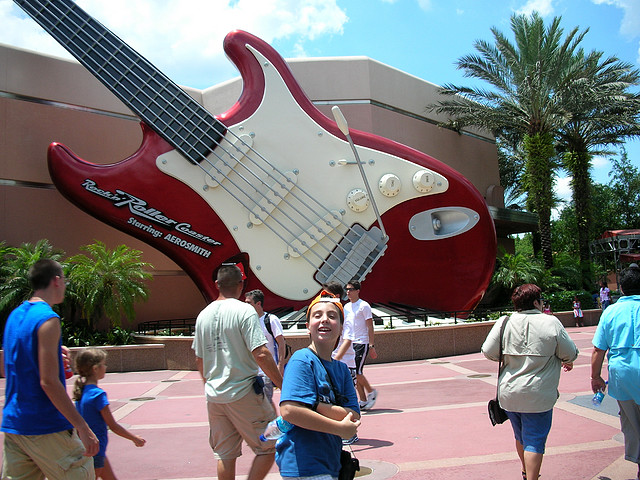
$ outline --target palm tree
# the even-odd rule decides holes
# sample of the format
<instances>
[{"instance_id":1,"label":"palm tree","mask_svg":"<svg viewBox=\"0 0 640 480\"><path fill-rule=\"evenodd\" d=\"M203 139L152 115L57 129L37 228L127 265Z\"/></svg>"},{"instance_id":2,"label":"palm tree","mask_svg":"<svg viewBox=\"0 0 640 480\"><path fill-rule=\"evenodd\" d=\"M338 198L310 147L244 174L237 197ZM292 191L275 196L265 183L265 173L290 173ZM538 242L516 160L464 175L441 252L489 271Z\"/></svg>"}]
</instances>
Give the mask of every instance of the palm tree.
<instances>
[{"instance_id":1,"label":"palm tree","mask_svg":"<svg viewBox=\"0 0 640 480\"><path fill-rule=\"evenodd\" d=\"M553 190L555 168L554 132L566 122L566 110L562 104L564 98L561 94L583 75L584 67L576 51L586 32L573 29L563 38L563 30L560 26L561 17L556 17L547 28L539 14L535 13L530 16L516 15L511 16L511 27L515 40L514 44L495 28L491 29L495 44L480 40L473 44L479 54L463 56L457 63L458 68L465 70L465 76L479 79L491 84L491 89L446 85L441 92L451 98L432 106L437 112L452 115L454 127L476 126L491 131L499 138L505 138L510 145L519 144L525 153L526 163L522 178L523 186L528 195L527 207L537 214L543 260L546 268L551 268L553 264L550 229L551 210L554 204Z\"/></svg>"},{"instance_id":2,"label":"palm tree","mask_svg":"<svg viewBox=\"0 0 640 480\"><path fill-rule=\"evenodd\" d=\"M619 61L615 56L602 59L604 53L595 51L584 57L585 75L573 84L571 89L564 92L565 98L563 102L569 113L568 120L557 132L559 148L563 153L563 165L572 177L573 203L575 208L579 254L585 288L589 286L593 277L589 265L589 243L592 238L591 182L590 171L592 156L596 153L603 153L599 148L609 145L621 144L626 139L640 134L640 95L628 91L632 86L637 86L640 80L640 73L631 64Z\"/></svg>"},{"instance_id":3,"label":"palm tree","mask_svg":"<svg viewBox=\"0 0 640 480\"><path fill-rule=\"evenodd\" d=\"M545 277L545 269L536 260L528 257L521 253L511 254L502 251L503 255L498 260L495 272L492 278L492 283L502 287L510 292L516 287L523 284L530 283L538 284Z\"/></svg>"},{"instance_id":4,"label":"palm tree","mask_svg":"<svg viewBox=\"0 0 640 480\"><path fill-rule=\"evenodd\" d=\"M149 293L149 288L146 282L152 278L151 274L143 270L151 264L140 261L142 252L120 244L113 250L109 250L103 242L97 241L93 244L81 247L89 255L81 254L71 257L68 261L70 265L70 270L68 275L70 282L74 287L69 293L80 307L90 325L95 326L96 322L106 315L113 325L119 325L122 314L128 319L135 319L134 305L138 300L147 300Z\"/></svg>"},{"instance_id":5,"label":"palm tree","mask_svg":"<svg viewBox=\"0 0 640 480\"><path fill-rule=\"evenodd\" d=\"M24 243L19 247L6 247L3 242L0 252L2 256L0 267L0 319L3 323L13 309L31 296L32 290L28 278L28 271L33 264L42 259L51 259L62 263L63 251L55 248L45 239L41 239L36 244Z\"/></svg>"}]
</instances>

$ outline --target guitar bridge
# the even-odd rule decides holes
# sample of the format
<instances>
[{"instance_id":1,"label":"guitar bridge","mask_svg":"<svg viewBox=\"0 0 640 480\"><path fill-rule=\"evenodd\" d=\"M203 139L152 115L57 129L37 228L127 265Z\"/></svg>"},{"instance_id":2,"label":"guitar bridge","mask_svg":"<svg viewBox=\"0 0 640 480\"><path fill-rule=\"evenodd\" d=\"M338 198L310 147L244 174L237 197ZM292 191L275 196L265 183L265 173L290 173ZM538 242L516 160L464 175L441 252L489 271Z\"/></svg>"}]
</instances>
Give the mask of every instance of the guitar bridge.
<instances>
[{"instance_id":1,"label":"guitar bridge","mask_svg":"<svg viewBox=\"0 0 640 480\"><path fill-rule=\"evenodd\" d=\"M376 263L386 250L388 237L384 236L378 227L374 227L367 231L360 225L356 223L348 232L316 272L315 278L320 284L325 284L331 281L336 281L343 285L353 280L363 281Z\"/></svg>"}]
</instances>

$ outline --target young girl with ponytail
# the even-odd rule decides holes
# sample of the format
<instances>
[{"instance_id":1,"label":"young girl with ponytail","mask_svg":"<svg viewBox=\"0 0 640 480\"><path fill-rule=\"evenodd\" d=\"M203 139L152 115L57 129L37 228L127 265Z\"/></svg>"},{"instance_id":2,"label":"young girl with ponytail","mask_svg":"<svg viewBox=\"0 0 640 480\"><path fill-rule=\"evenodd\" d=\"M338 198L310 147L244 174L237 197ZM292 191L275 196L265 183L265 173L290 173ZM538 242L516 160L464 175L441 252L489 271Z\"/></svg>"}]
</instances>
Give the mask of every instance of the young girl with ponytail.
<instances>
[{"instance_id":1,"label":"young girl with ponytail","mask_svg":"<svg viewBox=\"0 0 640 480\"><path fill-rule=\"evenodd\" d=\"M80 375L75 382L73 394L77 409L100 441L100 451L93 457L96 477L105 480L115 480L116 477L106 456L106 449L108 441L107 427L116 434L132 441L138 447L142 447L146 441L141 437L133 434L116 422L109 407L109 403L105 391L98 387L98 381L104 378L106 373L106 352L100 349L90 348L80 352L75 359L76 372Z\"/></svg>"}]
</instances>

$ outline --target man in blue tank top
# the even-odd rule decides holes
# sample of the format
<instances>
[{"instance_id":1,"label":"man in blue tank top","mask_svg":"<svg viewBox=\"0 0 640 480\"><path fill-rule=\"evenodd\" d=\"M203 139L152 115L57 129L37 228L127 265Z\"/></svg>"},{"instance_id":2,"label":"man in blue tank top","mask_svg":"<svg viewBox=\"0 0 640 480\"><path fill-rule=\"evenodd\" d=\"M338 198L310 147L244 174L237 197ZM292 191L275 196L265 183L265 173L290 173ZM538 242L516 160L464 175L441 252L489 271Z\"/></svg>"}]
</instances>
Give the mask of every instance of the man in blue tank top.
<instances>
[{"instance_id":1,"label":"man in blue tank top","mask_svg":"<svg viewBox=\"0 0 640 480\"><path fill-rule=\"evenodd\" d=\"M1 429L4 433L3 468L3 478L18 478L79 479L94 478L93 462L91 457L98 452L99 444L98 440L74 406L66 391L62 354L61 329L59 317L51 307L62 302L66 288L66 283L61 265L53 260L45 259L35 263L29 270L29 280L33 290L33 296L19 306L9 315L5 327L3 343L6 384L5 400Z\"/></svg>"}]
</instances>

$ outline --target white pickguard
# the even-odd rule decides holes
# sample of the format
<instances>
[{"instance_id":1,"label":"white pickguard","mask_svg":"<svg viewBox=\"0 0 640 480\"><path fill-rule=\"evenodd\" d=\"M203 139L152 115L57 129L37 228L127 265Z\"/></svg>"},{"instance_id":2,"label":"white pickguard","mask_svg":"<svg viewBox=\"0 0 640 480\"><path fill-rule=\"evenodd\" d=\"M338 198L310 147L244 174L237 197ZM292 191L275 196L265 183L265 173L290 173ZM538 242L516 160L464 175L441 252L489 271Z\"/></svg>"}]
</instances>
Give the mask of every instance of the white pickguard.
<instances>
[{"instance_id":1,"label":"white pickguard","mask_svg":"<svg viewBox=\"0 0 640 480\"><path fill-rule=\"evenodd\" d=\"M329 133L312 120L296 102L276 69L257 51L247 46L262 66L265 78L264 97L258 109L244 122L228 127L222 147L233 155L227 154L220 148L198 167L173 150L157 158L156 164L161 171L183 182L200 194L223 221L241 250L249 254L251 269L264 285L277 295L294 300L304 300L320 288L313 275L352 225L359 224L368 229L377 220L373 208L358 201L359 191L349 197L350 191L366 189L348 142ZM380 214L407 200L446 191L449 183L443 176L395 156L364 147L357 147ZM378 184L388 174L394 174L400 182L399 191L390 197L388 188L384 196ZM414 175L421 173L428 181L428 186L415 185Z\"/></svg>"}]
</instances>

